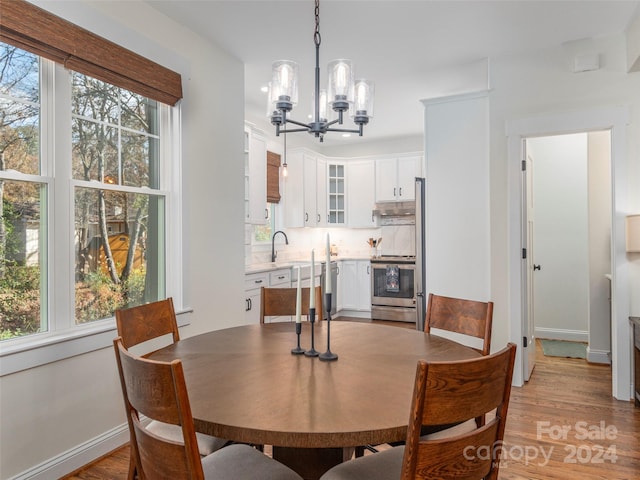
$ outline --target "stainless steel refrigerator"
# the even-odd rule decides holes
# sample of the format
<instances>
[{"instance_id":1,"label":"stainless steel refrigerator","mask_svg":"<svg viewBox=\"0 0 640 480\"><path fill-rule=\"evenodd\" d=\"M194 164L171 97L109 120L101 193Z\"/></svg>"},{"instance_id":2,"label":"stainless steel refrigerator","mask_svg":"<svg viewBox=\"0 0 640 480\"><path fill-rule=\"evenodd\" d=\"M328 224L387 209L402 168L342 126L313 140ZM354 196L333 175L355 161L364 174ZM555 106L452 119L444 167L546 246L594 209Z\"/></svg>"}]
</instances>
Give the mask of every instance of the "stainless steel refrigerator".
<instances>
[{"instance_id":1,"label":"stainless steel refrigerator","mask_svg":"<svg viewBox=\"0 0 640 480\"><path fill-rule=\"evenodd\" d=\"M415 267L415 284L416 306L416 329L424 332L424 326L426 310L427 292L425 291L426 287L426 269L425 240L426 242L425 229L426 221L425 214L425 178L419 178L417 177L415 181L415 248L416 252Z\"/></svg>"}]
</instances>

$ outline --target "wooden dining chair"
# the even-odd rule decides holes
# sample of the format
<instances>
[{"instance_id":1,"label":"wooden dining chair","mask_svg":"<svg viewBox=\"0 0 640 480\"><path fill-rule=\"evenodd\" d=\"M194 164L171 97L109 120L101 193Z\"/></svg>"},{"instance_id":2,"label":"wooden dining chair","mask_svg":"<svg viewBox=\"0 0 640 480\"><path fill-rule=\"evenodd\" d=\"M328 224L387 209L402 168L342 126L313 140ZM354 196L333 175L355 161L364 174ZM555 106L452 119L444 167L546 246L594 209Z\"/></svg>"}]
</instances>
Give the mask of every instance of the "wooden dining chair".
<instances>
[{"instance_id":1,"label":"wooden dining chair","mask_svg":"<svg viewBox=\"0 0 640 480\"><path fill-rule=\"evenodd\" d=\"M482 348L476 349L484 355L488 355L490 351L492 324L493 302L483 302L429 294L427 310L425 320L425 332L430 333L432 328L443 330L481 339L483 343Z\"/></svg>"},{"instance_id":2,"label":"wooden dining chair","mask_svg":"<svg viewBox=\"0 0 640 480\"><path fill-rule=\"evenodd\" d=\"M452 479L497 479L508 408L516 349L516 344L510 343L502 350L494 354L470 360L447 362L418 362L406 441L406 445L389 449L342 463L326 472L319 480L385 480L398 477L402 480ZM423 427L435 427L457 423L453 429L445 430L432 435L421 435ZM476 424L475 417L488 415L487 422L479 428Z\"/></svg>"},{"instance_id":3,"label":"wooden dining chair","mask_svg":"<svg viewBox=\"0 0 640 480\"><path fill-rule=\"evenodd\" d=\"M261 294L260 323L265 323L265 317L274 316L287 316L296 314L296 301L297 289L293 287L291 288L272 288L262 287ZM305 287L301 289L301 313L305 318L309 313L310 287ZM316 319L321 322L323 315L323 310L321 286L315 287L316 313Z\"/></svg>"},{"instance_id":4,"label":"wooden dining chair","mask_svg":"<svg viewBox=\"0 0 640 480\"><path fill-rule=\"evenodd\" d=\"M124 347L122 339L118 337L113 341L126 407L127 416L134 429L135 452L140 469L139 477L145 480L202 480L258 479L281 480L302 480L300 476L285 466L248 445L236 444L225 447L201 459L198 448L195 429L181 360L169 362L156 361L132 354ZM141 420L142 416L158 422L174 425L180 432L182 439L178 442L157 435Z\"/></svg>"},{"instance_id":5,"label":"wooden dining chair","mask_svg":"<svg viewBox=\"0 0 640 480\"><path fill-rule=\"evenodd\" d=\"M167 344L176 342L180 339L178 329L176 316L172 298L171 298L124 309L120 309L115 312L117 331L125 349L148 346L147 342L156 342L151 344L154 351ZM227 440L208 435L196 433L200 455L206 456L228 444ZM151 422L148 428L156 434L177 441L181 441L182 435L179 429L171 425L158 422ZM133 426L129 424L131 437L129 476L129 480L135 480L137 469L135 449L136 445L133 439ZM145 356L153 352L146 351Z\"/></svg>"}]
</instances>

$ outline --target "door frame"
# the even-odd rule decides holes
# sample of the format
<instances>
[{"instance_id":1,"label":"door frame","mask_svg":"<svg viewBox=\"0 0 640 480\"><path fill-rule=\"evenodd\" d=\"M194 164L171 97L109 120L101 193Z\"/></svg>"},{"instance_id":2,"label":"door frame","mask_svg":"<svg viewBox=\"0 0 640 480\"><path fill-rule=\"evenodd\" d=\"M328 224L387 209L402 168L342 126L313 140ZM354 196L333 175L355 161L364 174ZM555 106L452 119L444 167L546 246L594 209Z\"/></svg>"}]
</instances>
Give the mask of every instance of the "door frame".
<instances>
[{"instance_id":1,"label":"door frame","mask_svg":"<svg viewBox=\"0 0 640 480\"><path fill-rule=\"evenodd\" d=\"M612 351L612 393L615 398L627 401L631 398L631 357L629 316L630 312L629 267L625 249L625 231L624 220L630 209L627 182L629 168L626 150L629 107L601 107L562 113L550 113L507 121L506 128L508 155L508 271L509 280L508 315L510 325L510 340L522 346L523 336L523 290L525 281L522 272L523 264L521 254L523 245L522 232L522 193L521 178L522 146L524 138L601 130L611 130L611 135L612 228L611 237L612 295L611 301L612 313L611 337ZM524 374L523 370L522 347L517 351L513 385L522 386Z\"/></svg>"}]
</instances>

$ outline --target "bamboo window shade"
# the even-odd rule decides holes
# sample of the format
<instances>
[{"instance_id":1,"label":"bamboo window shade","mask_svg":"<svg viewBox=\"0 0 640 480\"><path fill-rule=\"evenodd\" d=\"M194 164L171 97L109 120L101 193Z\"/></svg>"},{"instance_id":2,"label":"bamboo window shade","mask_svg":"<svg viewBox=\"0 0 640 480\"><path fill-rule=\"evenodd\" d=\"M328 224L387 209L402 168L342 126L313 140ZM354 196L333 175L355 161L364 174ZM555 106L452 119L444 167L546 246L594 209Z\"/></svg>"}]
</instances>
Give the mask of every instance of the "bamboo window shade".
<instances>
[{"instance_id":1,"label":"bamboo window shade","mask_svg":"<svg viewBox=\"0 0 640 480\"><path fill-rule=\"evenodd\" d=\"M4 42L64 65L65 67L169 105L175 105L182 97L181 75L156 63L23 0L1 0L0 5L0 40Z\"/></svg>"},{"instance_id":2,"label":"bamboo window shade","mask_svg":"<svg viewBox=\"0 0 640 480\"><path fill-rule=\"evenodd\" d=\"M281 196L279 190L279 168L281 164L281 156L273 152L267 151L267 202L272 203L279 203Z\"/></svg>"}]
</instances>

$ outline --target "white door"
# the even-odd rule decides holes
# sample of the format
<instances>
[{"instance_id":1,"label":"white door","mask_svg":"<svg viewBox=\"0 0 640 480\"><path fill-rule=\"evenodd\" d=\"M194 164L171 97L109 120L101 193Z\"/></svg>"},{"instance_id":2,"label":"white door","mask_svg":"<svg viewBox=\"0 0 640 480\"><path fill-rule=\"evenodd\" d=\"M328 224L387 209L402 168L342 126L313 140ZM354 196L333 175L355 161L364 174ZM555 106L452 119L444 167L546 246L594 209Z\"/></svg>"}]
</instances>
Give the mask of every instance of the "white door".
<instances>
[{"instance_id":1,"label":"white door","mask_svg":"<svg viewBox=\"0 0 640 480\"><path fill-rule=\"evenodd\" d=\"M525 337L523 341L523 375L524 381L528 381L535 366L536 354L535 335L534 296L534 277L535 270L541 268L534 265L534 209L533 186L533 161L526 151L526 139L523 143L523 172L522 188L524 200L523 225L523 237L525 244L526 257L523 262L524 274L524 295L523 330Z\"/></svg>"}]
</instances>

